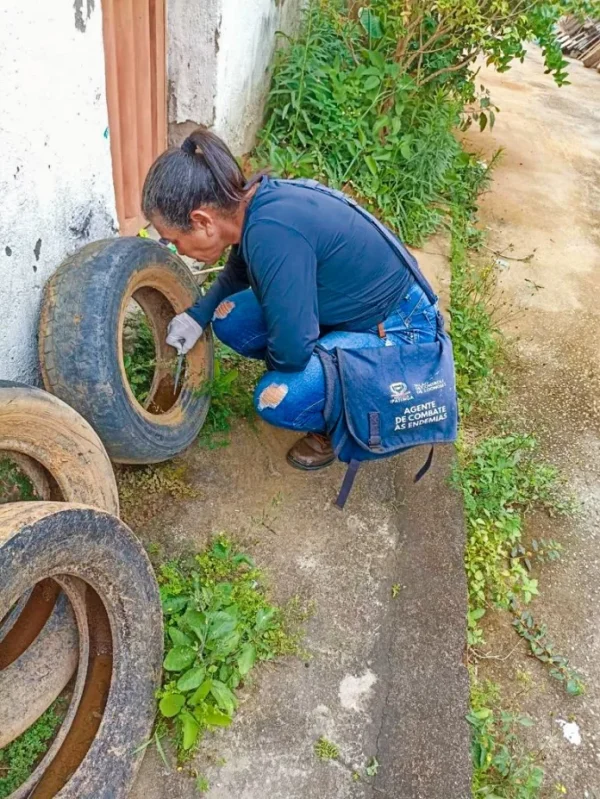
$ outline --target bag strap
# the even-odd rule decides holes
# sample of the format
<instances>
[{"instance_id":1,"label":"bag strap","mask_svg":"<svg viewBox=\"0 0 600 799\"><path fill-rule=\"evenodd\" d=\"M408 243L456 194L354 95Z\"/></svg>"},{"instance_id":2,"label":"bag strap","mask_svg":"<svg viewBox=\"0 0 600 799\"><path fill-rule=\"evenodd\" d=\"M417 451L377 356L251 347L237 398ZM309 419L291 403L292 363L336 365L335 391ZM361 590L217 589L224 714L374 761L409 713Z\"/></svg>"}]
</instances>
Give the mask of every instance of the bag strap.
<instances>
[{"instance_id":1,"label":"bag strap","mask_svg":"<svg viewBox=\"0 0 600 799\"><path fill-rule=\"evenodd\" d=\"M334 505L342 510L344 509L346 502L354 484L357 473L361 463L355 459L351 459L346 471L340 491ZM413 480L414 483L418 483L429 470L432 464L434 453L434 447L431 445L426 461L416 474Z\"/></svg>"},{"instance_id":2,"label":"bag strap","mask_svg":"<svg viewBox=\"0 0 600 799\"><path fill-rule=\"evenodd\" d=\"M313 179L298 178L293 180L285 179L276 179L280 183L315 190L335 198L356 210L359 214L375 227L401 259L432 304L436 303L438 298L431 286L421 271L415 258L398 238L372 214L367 211L352 198L340 191L324 185Z\"/></svg>"},{"instance_id":3,"label":"bag strap","mask_svg":"<svg viewBox=\"0 0 600 799\"><path fill-rule=\"evenodd\" d=\"M361 463L353 458L349 463L343 481L341 488L335 503L336 507L343 509L353 486L360 464Z\"/></svg>"},{"instance_id":4,"label":"bag strap","mask_svg":"<svg viewBox=\"0 0 600 799\"><path fill-rule=\"evenodd\" d=\"M415 475L413 482L415 483L419 482L422 478L429 470L432 464L434 453L434 448L435 447L431 446L429 453L425 462Z\"/></svg>"}]
</instances>

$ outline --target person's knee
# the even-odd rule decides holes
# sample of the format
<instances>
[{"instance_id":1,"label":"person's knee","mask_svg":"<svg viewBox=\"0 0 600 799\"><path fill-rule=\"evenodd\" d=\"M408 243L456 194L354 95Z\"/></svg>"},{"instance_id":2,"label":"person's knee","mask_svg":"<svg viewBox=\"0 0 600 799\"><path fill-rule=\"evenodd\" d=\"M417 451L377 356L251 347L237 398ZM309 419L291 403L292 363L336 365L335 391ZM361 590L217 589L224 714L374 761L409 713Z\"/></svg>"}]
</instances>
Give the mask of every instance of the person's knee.
<instances>
[{"instance_id":1,"label":"person's knee","mask_svg":"<svg viewBox=\"0 0 600 799\"><path fill-rule=\"evenodd\" d=\"M236 337L237 326L234 313L236 306L235 302L227 299L221 302L215 311L212 322L213 330L216 336L224 343L229 346L234 346Z\"/></svg>"},{"instance_id":2,"label":"person's knee","mask_svg":"<svg viewBox=\"0 0 600 799\"><path fill-rule=\"evenodd\" d=\"M215 311L214 316L215 321L219 321L224 319L228 317L231 312L235 309L235 303L231 300L223 300L218 306Z\"/></svg>"},{"instance_id":3,"label":"person's knee","mask_svg":"<svg viewBox=\"0 0 600 799\"><path fill-rule=\"evenodd\" d=\"M213 330L218 339L239 354L245 357L264 359L267 335L266 327L262 318L262 313L250 289L224 299L218 306L213 315L212 324Z\"/></svg>"},{"instance_id":4,"label":"person's knee","mask_svg":"<svg viewBox=\"0 0 600 799\"><path fill-rule=\"evenodd\" d=\"M289 386L280 378L274 379L267 375L259 382L256 388L254 396L254 404L257 411L262 418L272 423L276 422L278 416L280 415L277 410L289 392Z\"/></svg>"},{"instance_id":5,"label":"person's knee","mask_svg":"<svg viewBox=\"0 0 600 799\"><path fill-rule=\"evenodd\" d=\"M292 430L317 432L324 430L324 420L322 414L325 397L324 380L320 363L315 355L315 363L311 363L303 373L267 372L258 383L254 396L254 404L257 412L264 421L274 426Z\"/></svg>"}]
</instances>

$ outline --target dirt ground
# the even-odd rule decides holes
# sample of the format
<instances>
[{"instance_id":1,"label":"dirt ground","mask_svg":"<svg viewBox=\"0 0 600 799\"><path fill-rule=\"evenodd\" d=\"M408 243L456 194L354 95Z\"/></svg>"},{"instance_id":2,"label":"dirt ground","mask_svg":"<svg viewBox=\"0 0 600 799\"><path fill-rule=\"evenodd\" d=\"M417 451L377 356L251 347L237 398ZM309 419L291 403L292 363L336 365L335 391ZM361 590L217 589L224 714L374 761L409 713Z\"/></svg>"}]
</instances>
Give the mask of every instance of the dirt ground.
<instances>
[{"instance_id":1,"label":"dirt ground","mask_svg":"<svg viewBox=\"0 0 600 799\"><path fill-rule=\"evenodd\" d=\"M529 743L542 754L547 775L544 796L560 796L558 785L565 785L568 796L590 799L600 798L600 314L598 299L600 292L600 75L574 61L571 67L572 85L559 90L543 72L540 52L535 52L504 76L485 69L481 76L501 110L493 131L469 135L469 143L488 159L498 147L505 150L490 191L482 200L481 221L489 230L488 246L500 253L501 285L508 314L502 326L516 341L516 366L512 379L511 414L518 429L537 434L545 457L563 470L582 507L578 518L569 521L551 520L540 514L530 520L527 533L536 538L555 538L566 548L562 561L538 569L541 597L532 606L536 620L547 623L556 651L567 655L585 678L588 693L582 698L568 698L537 662L526 657L524 641L512 652L519 639L501 616L488 623L486 652L494 657L482 662L481 672L501 684L505 693L536 720ZM581 734L580 746L566 741L558 719L576 722ZM511 260L534 255L528 262Z\"/></svg>"}]
</instances>

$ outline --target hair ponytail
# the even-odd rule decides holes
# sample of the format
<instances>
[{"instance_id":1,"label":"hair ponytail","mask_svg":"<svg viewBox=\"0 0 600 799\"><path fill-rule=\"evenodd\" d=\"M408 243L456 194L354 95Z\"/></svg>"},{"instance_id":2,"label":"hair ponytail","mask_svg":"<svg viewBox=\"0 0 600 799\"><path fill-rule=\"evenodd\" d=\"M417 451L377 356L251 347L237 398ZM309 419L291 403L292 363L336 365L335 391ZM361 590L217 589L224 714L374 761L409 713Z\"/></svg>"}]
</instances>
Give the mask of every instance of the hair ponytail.
<instances>
[{"instance_id":1,"label":"hair ponytail","mask_svg":"<svg viewBox=\"0 0 600 799\"><path fill-rule=\"evenodd\" d=\"M168 225L185 230L190 228L190 213L200 206L211 206L227 211L234 211L245 196L245 181L242 171L226 144L217 135L200 126L186 138L179 148L171 148L158 157L148 172L144 185L142 199L143 212L148 219L159 214Z\"/></svg>"}]
</instances>

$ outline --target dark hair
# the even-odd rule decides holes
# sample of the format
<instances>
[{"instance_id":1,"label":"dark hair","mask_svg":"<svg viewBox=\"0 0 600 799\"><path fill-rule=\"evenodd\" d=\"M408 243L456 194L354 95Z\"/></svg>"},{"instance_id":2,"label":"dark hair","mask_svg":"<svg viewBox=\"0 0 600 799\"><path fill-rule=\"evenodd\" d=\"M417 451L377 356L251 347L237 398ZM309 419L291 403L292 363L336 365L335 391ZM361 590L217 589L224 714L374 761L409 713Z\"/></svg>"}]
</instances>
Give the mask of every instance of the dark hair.
<instances>
[{"instance_id":1,"label":"dark hair","mask_svg":"<svg viewBox=\"0 0 600 799\"><path fill-rule=\"evenodd\" d=\"M211 206L230 212L236 209L245 196L245 178L237 162L227 146L218 136L203 127L199 127L186 138L180 147L168 149L156 159L146 176L142 196L142 209L147 219L159 214L168 225L184 230L190 230L190 212L201 206Z\"/></svg>"}]
</instances>

